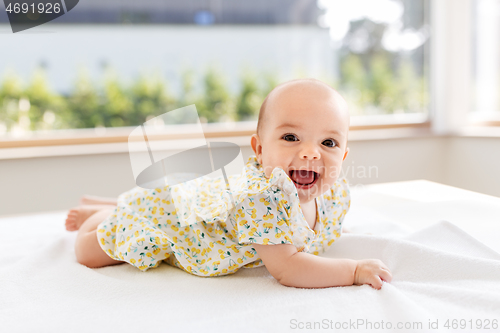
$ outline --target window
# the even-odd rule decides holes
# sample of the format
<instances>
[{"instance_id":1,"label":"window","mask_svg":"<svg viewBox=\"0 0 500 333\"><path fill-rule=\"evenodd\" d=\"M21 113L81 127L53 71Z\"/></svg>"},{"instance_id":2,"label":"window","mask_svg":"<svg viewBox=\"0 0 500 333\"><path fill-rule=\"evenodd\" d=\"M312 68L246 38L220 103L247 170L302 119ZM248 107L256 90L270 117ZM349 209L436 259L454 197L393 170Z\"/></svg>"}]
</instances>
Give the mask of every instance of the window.
<instances>
[{"instance_id":1,"label":"window","mask_svg":"<svg viewBox=\"0 0 500 333\"><path fill-rule=\"evenodd\" d=\"M232 124L232 130L252 127L263 98L279 82L299 77L314 77L327 82L340 90L349 102L352 115L359 118L359 124L426 121L428 113L428 0L279 0L250 2L242 0L202 1L155 1L149 4L129 0L108 2L88 0L78 4L72 12L38 28L38 33L9 34L6 15L0 17L0 43L0 138L25 138L68 129L91 129L99 134L113 127L119 128L137 126L151 118L171 110L195 103L203 122Z\"/></svg>"},{"instance_id":2,"label":"window","mask_svg":"<svg viewBox=\"0 0 500 333\"><path fill-rule=\"evenodd\" d=\"M423 116L415 119L423 119L428 113L429 100L428 95L429 66L428 59L429 26L428 19L428 1L414 0L406 1L376 0L333 1L326 0L318 2L327 11L320 19L320 24L329 27L335 51L338 86L350 104L351 114L355 116L410 114Z\"/></svg>"},{"instance_id":3,"label":"window","mask_svg":"<svg viewBox=\"0 0 500 333\"><path fill-rule=\"evenodd\" d=\"M474 86L473 87L473 98L472 119L478 121L500 121L500 0L477 0L473 2L473 20L474 24L473 45L474 54L473 67Z\"/></svg>"}]
</instances>

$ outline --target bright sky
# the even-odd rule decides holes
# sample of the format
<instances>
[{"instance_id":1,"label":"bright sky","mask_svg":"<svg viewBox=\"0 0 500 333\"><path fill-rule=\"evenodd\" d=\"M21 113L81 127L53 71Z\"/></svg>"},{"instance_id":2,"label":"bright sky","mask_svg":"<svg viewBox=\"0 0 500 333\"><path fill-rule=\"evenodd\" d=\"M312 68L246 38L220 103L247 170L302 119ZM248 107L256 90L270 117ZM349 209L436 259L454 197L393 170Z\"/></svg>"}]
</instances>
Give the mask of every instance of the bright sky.
<instances>
[{"instance_id":1,"label":"bright sky","mask_svg":"<svg viewBox=\"0 0 500 333\"><path fill-rule=\"evenodd\" d=\"M411 29L402 30L402 16L404 12L403 6L399 1L391 0L318 0L318 6L326 11L325 15L320 18L319 24L324 27L329 27L331 38L336 41L342 40L345 36L349 29L350 21L366 18L378 23L385 23L389 26L382 41L383 45L387 50L395 52L400 51L408 51L416 48L423 44L428 36L425 30L417 31Z\"/></svg>"}]
</instances>

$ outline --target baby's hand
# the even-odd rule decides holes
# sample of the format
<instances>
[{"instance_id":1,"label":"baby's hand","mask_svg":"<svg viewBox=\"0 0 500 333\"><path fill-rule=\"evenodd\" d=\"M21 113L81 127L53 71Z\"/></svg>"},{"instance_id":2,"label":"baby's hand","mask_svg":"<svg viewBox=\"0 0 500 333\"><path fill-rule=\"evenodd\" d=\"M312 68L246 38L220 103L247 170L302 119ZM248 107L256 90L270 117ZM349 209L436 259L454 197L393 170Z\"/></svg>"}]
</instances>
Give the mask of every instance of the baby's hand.
<instances>
[{"instance_id":1,"label":"baby's hand","mask_svg":"<svg viewBox=\"0 0 500 333\"><path fill-rule=\"evenodd\" d=\"M377 259L368 259L364 260L358 260L355 272L354 281L354 285L358 285L367 284L371 285L374 289L381 289L382 285L382 281L391 282L392 276L389 270L385 264L381 261Z\"/></svg>"}]
</instances>

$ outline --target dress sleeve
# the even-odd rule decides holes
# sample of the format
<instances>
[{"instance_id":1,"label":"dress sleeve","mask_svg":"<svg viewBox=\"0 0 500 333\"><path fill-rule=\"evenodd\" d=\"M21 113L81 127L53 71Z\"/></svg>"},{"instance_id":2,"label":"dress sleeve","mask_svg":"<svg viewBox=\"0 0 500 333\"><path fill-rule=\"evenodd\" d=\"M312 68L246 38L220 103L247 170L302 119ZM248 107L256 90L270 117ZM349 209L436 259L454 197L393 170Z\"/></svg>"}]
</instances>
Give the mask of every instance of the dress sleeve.
<instances>
[{"instance_id":1,"label":"dress sleeve","mask_svg":"<svg viewBox=\"0 0 500 333\"><path fill-rule=\"evenodd\" d=\"M293 244L292 239L290 212L289 204L280 190L273 189L269 189L261 193L249 196L239 205L235 213L233 222L237 230L238 240L240 245L257 244L271 245L276 244Z\"/></svg>"}]
</instances>

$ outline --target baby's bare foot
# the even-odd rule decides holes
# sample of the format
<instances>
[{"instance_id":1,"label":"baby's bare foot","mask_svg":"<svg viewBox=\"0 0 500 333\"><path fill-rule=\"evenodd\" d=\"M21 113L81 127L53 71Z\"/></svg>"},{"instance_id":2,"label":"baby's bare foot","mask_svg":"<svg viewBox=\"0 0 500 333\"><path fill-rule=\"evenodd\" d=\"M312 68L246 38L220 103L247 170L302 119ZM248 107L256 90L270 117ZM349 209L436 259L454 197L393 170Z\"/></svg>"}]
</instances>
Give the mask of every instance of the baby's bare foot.
<instances>
[{"instance_id":1,"label":"baby's bare foot","mask_svg":"<svg viewBox=\"0 0 500 333\"><path fill-rule=\"evenodd\" d=\"M80 201L80 205L116 205L118 201L114 198L110 198L95 196L85 195L81 197Z\"/></svg>"},{"instance_id":2,"label":"baby's bare foot","mask_svg":"<svg viewBox=\"0 0 500 333\"><path fill-rule=\"evenodd\" d=\"M113 208L116 206L108 205L83 205L72 208L68 213L65 225L66 226L66 230L70 231L74 231L78 230L85 221L91 216L100 210Z\"/></svg>"}]
</instances>

